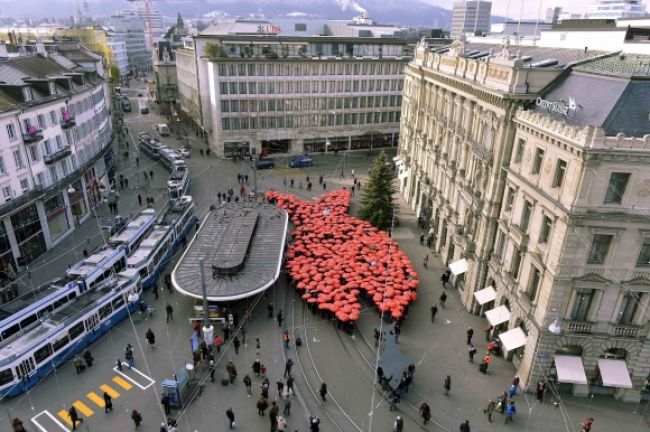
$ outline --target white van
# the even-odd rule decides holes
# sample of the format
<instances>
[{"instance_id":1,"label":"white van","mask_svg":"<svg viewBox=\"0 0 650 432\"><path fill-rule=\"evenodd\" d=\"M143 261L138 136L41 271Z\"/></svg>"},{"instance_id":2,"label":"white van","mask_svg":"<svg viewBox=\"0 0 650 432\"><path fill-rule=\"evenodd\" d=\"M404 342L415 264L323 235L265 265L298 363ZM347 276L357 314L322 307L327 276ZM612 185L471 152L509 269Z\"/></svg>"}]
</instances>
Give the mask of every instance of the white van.
<instances>
[{"instance_id":1,"label":"white van","mask_svg":"<svg viewBox=\"0 0 650 432\"><path fill-rule=\"evenodd\" d=\"M170 134L168 126L165 124L158 124L157 126L157 130L161 136L169 136Z\"/></svg>"}]
</instances>

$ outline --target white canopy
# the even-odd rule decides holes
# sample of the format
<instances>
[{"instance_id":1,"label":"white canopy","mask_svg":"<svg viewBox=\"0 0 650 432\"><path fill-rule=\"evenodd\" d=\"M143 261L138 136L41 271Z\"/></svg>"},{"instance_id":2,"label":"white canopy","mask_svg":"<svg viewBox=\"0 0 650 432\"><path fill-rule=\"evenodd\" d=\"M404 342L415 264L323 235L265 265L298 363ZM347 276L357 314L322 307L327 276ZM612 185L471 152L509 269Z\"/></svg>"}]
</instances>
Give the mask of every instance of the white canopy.
<instances>
[{"instance_id":1,"label":"white canopy","mask_svg":"<svg viewBox=\"0 0 650 432\"><path fill-rule=\"evenodd\" d=\"M410 175L410 169L405 171L398 176L399 180L402 180L406 178Z\"/></svg>"},{"instance_id":2,"label":"white canopy","mask_svg":"<svg viewBox=\"0 0 650 432\"><path fill-rule=\"evenodd\" d=\"M509 310L504 304L494 309L487 311L485 314L488 320L492 326L496 326L502 323L510 320L511 315Z\"/></svg>"},{"instance_id":3,"label":"white canopy","mask_svg":"<svg viewBox=\"0 0 650 432\"><path fill-rule=\"evenodd\" d=\"M450 264L449 263L449 268L454 275L457 276L460 274L465 273L468 269L468 264L467 260L463 258Z\"/></svg>"},{"instance_id":4,"label":"white canopy","mask_svg":"<svg viewBox=\"0 0 650 432\"><path fill-rule=\"evenodd\" d=\"M496 299L496 292L492 286L489 286L481 290L474 292L474 296L478 303L482 305Z\"/></svg>"},{"instance_id":5,"label":"white canopy","mask_svg":"<svg viewBox=\"0 0 650 432\"><path fill-rule=\"evenodd\" d=\"M398 155L392 158L392 160L396 162L400 160L400 156Z\"/></svg>"},{"instance_id":6,"label":"white canopy","mask_svg":"<svg viewBox=\"0 0 650 432\"><path fill-rule=\"evenodd\" d=\"M554 355L554 359L558 378L558 381L562 383L583 384L588 384L581 356Z\"/></svg>"},{"instance_id":7,"label":"white canopy","mask_svg":"<svg viewBox=\"0 0 650 432\"><path fill-rule=\"evenodd\" d=\"M500 334L499 337L503 345L504 351L510 351L518 348L526 344L527 338L524 332L519 326L506 332Z\"/></svg>"},{"instance_id":8,"label":"white canopy","mask_svg":"<svg viewBox=\"0 0 650 432\"><path fill-rule=\"evenodd\" d=\"M610 359L597 359L597 361L601 377L602 377L603 385L608 387L612 387L633 388L628 369L624 360Z\"/></svg>"}]
</instances>

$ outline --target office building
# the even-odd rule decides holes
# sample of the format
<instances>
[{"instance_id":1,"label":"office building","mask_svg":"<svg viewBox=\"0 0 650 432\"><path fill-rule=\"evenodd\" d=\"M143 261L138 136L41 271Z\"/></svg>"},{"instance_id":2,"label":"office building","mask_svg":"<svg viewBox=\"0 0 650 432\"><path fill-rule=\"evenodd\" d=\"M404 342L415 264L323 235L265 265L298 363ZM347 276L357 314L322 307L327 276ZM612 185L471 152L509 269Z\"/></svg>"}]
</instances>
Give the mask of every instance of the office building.
<instances>
[{"instance_id":1,"label":"office building","mask_svg":"<svg viewBox=\"0 0 650 432\"><path fill-rule=\"evenodd\" d=\"M646 15L646 6L642 0L598 0L598 1L588 6L585 16L586 19L614 19L628 17L642 16Z\"/></svg>"},{"instance_id":2,"label":"office building","mask_svg":"<svg viewBox=\"0 0 650 432\"><path fill-rule=\"evenodd\" d=\"M81 222L90 216L92 206L100 200L113 172L113 164L111 148L111 123L106 99L107 89L106 81L96 72L103 69L101 63L94 68L79 65L58 52L49 53L42 44L36 44L36 52L8 57L6 46L0 46L0 74L3 78L0 88L0 132L3 136L0 147L0 263L3 272L21 270L44 252L72 233Z\"/></svg>"},{"instance_id":3,"label":"office building","mask_svg":"<svg viewBox=\"0 0 650 432\"><path fill-rule=\"evenodd\" d=\"M147 47L147 37L144 24L141 20L134 18L127 18L119 16L113 16L108 21L106 27L109 33L125 43L129 69L129 72L135 74L142 74L152 71L152 56L150 51Z\"/></svg>"},{"instance_id":4,"label":"office building","mask_svg":"<svg viewBox=\"0 0 650 432\"><path fill-rule=\"evenodd\" d=\"M626 401L639 401L650 371L648 331L650 244L644 233L650 231L647 213L649 194L645 193L649 129L647 118L649 110L648 57L614 55L604 52L522 45L513 51L506 40L499 48L485 43L467 43L462 39L446 48L430 49L420 44L415 59L405 70L404 99L398 158L400 191L428 226L432 249L448 265L465 261L468 269L451 278L467 311L485 315L508 360L512 361L525 389L534 390L538 380L547 380L576 395L609 394Z\"/></svg>"},{"instance_id":5,"label":"office building","mask_svg":"<svg viewBox=\"0 0 650 432\"><path fill-rule=\"evenodd\" d=\"M347 25L323 21L316 24L298 21L278 23L269 21L239 20L220 23L195 37L193 51L197 77L196 91L201 119L197 122L211 134L209 142L213 152L220 156L254 148L263 154L317 152L386 147L396 147L399 139L399 124L403 68L411 57L416 40L405 37L405 28L375 25L366 18L365 22L349 21ZM191 65L178 66L181 109L189 113L195 106L185 107L186 101L193 100L194 87L181 84L181 70ZM177 52L177 65L181 64L181 57L191 51ZM338 36L344 30L352 35Z\"/></svg>"},{"instance_id":6,"label":"office building","mask_svg":"<svg viewBox=\"0 0 650 432\"><path fill-rule=\"evenodd\" d=\"M167 28L164 24L160 10L150 9L149 7L148 16L144 8L138 8L136 9L124 9L119 11L114 15L139 20L143 24L145 28L147 48L151 49L154 42L161 40L166 32ZM149 38L149 32L151 36L151 41Z\"/></svg>"},{"instance_id":7,"label":"office building","mask_svg":"<svg viewBox=\"0 0 650 432\"><path fill-rule=\"evenodd\" d=\"M171 109L170 105L175 104L178 98L178 85L175 55L171 41L167 40L163 40L154 43L153 57L154 76L156 88L154 98L163 112L171 113Z\"/></svg>"},{"instance_id":8,"label":"office building","mask_svg":"<svg viewBox=\"0 0 650 432\"><path fill-rule=\"evenodd\" d=\"M473 35L478 34L485 34L490 31L491 17L491 2L478 0L470 0L466 1L458 1L454 2L452 10L451 37L456 37L469 33Z\"/></svg>"},{"instance_id":9,"label":"office building","mask_svg":"<svg viewBox=\"0 0 650 432\"><path fill-rule=\"evenodd\" d=\"M562 8L560 7L553 7L547 9L544 22L553 25L557 24L560 18L560 16L562 12Z\"/></svg>"}]
</instances>

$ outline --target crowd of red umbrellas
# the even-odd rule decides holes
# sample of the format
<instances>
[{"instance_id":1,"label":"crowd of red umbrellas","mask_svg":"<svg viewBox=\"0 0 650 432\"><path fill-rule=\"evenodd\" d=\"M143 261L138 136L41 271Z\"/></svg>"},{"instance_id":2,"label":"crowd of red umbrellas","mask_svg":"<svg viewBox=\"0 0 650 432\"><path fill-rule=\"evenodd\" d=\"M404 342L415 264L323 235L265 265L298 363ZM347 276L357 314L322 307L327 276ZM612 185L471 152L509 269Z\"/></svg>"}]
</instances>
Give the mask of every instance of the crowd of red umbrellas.
<instances>
[{"instance_id":1,"label":"crowd of red umbrellas","mask_svg":"<svg viewBox=\"0 0 650 432\"><path fill-rule=\"evenodd\" d=\"M361 312L360 295L372 300L380 311L388 313L395 319L403 317L406 306L417 298L418 275L408 257L398 248L398 244L384 232L363 221L347 214L350 204L350 191L343 189L330 192L319 197L315 203L299 200L296 196L273 191L266 194L267 198L287 211L295 229L291 234L293 239L287 253L286 267L298 290L303 292L302 298L322 311L329 311L343 322L357 321Z\"/></svg>"}]
</instances>

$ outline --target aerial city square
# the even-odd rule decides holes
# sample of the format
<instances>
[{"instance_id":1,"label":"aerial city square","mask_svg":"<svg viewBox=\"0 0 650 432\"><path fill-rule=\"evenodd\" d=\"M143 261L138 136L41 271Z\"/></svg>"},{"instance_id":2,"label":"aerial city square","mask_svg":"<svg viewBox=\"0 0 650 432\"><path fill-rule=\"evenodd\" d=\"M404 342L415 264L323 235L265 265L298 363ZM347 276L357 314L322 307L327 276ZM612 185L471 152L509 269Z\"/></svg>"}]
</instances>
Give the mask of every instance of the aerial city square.
<instances>
[{"instance_id":1,"label":"aerial city square","mask_svg":"<svg viewBox=\"0 0 650 432\"><path fill-rule=\"evenodd\" d=\"M648 431L650 420L650 16L645 0L584 0L566 1L482 0L221 0L31 0L0 5L0 432L124 431L181 432L236 431L307 432L514 431L549 432Z\"/></svg>"}]
</instances>

